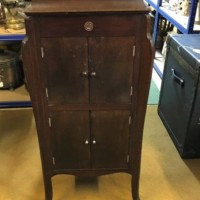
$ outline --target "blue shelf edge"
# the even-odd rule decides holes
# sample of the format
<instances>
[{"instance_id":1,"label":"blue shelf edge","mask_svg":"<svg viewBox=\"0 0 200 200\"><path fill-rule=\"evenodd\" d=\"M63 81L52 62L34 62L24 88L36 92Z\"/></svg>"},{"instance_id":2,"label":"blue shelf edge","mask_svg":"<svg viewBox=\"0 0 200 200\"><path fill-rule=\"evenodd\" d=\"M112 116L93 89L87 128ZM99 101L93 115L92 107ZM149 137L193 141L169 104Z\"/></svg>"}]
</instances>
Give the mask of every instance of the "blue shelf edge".
<instances>
[{"instance_id":1,"label":"blue shelf edge","mask_svg":"<svg viewBox=\"0 0 200 200\"><path fill-rule=\"evenodd\" d=\"M159 68L155 63L154 61L153 66L153 67L156 72L161 79L162 81L163 74L160 70Z\"/></svg>"},{"instance_id":2,"label":"blue shelf edge","mask_svg":"<svg viewBox=\"0 0 200 200\"><path fill-rule=\"evenodd\" d=\"M184 26L177 21L176 20L175 21L173 17L169 15L163 10L162 11L162 7L160 8L159 9L159 13L168 20L176 27L183 33L190 33L188 32L190 31L185 28L184 27Z\"/></svg>"},{"instance_id":3,"label":"blue shelf edge","mask_svg":"<svg viewBox=\"0 0 200 200\"><path fill-rule=\"evenodd\" d=\"M0 41L21 41L25 38L25 34L0 34Z\"/></svg>"},{"instance_id":4,"label":"blue shelf edge","mask_svg":"<svg viewBox=\"0 0 200 200\"><path fill-rule=\"evenodd\" d=\"M12 101L14 102L0 102L0 108L17 108L28 107L32 107L32 105L30 101L14 101L16 102Z\"/></svg>"}]
</instances>

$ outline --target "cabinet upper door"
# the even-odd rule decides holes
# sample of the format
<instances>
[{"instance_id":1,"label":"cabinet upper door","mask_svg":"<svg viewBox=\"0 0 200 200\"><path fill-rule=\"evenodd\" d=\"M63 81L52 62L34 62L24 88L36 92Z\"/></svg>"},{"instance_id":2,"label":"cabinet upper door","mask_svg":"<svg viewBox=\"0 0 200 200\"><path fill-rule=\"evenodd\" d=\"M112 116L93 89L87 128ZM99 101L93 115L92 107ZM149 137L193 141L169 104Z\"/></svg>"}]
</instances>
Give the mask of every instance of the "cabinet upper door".
<instances>
[{"instance_id":1,"label":"cabinet upper door","mask_svg":"<svg viewBox=\"0 0 200 200\"><path fill-rule=\"evenodd\" d=\"M88 81L87 76L88 68L88 57L87 50L88 52L87 42L87 38L71 37L61 37L57 38L41 38L41 45L43 49L42 67L43 73L43 77L41 77L45 79L45 86L48 90L48 103L52 105L57 104L75 104L88 103L89 101Z\"/></svg>"},{"instance_id":2,"label":"cabinet upper door","mask_svg":"<svg viewBox=\"0 0 200 200\"><path fill-rule=\"evenodd\" d=\"M41 40L41 45L43 49L42 68L43 66L43 76L45 80L45 86L48 90L48 102L50 105L73 104L89 104L87 103L96 104L129 104L131 100L131 90L133 71L135 37L129 36L131 37L91 37L87 38L81 37L73 37L43 38Z\"/></svg>"},{"instance_id":3,"label":"cabinet upper door","mask_svg":"<svg viewBox=\"0 0 200 200\"><path fill-rule=\"evenodd\" d=\"M90 103L98 104L105 103L109 104L113 103L120 104L125 104L130 103L131 99L130 92L131 94L131 89L133 70L134 54L134 50L135 38L130 36L131 37L99 37L89 38L89 57L90 79Z\"/></svg>"}]
</instances>

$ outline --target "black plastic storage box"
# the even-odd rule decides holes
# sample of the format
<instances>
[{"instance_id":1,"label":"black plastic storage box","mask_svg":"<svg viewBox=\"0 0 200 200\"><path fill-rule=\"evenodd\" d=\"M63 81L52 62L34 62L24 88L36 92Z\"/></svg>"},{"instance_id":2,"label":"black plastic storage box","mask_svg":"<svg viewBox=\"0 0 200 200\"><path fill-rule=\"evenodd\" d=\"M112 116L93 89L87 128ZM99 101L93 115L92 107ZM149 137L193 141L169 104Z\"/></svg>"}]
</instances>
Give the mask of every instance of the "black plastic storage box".
<instances>
[{"instance_id":1,"label":"black plastic storage box","mask_svg":"<svg viewBox=\"0 0 200 200\"><path fill-rule=\"evenodd\" d=\"M165 126L169 133L181 157L186 158L191 158L200 157L200 79L200 34L180 34L178 35L169 35L167 39L167 51L164 70L162 83L160 96L158 108L158 113Z\"/></svg>"}]
</instances>

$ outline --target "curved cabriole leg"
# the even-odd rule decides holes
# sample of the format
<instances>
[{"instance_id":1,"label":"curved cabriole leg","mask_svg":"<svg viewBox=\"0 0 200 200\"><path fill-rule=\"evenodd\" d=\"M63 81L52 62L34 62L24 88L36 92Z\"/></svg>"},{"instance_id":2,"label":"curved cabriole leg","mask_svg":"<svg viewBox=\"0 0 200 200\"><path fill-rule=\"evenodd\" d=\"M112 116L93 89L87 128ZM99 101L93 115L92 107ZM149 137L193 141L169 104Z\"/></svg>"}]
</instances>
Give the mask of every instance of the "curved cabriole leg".
<instances>
[{"instance_id":1,"label":"curved cabriole leg","mask_svg":"<svg viewBox=\"0 0 200 200\"><path fill-rule=\"evenodd\" d=\"M44 177L44 182L45 196L45 200L52 200L53 194L52 188L52 184L51 177Z\"/></svg>"},{"instance_id":2,"label":"curved cabriole leg","mask_svg":"<svg viewBox=\"0 0 200 200\"><path fill-rule=\"evenodd\" d=\"M140 200L139 193L139 180L137 176L136 178L133 174L132 179L131 185L132 189L132 196L133 200Z\"/></svg>"}]
</instances>

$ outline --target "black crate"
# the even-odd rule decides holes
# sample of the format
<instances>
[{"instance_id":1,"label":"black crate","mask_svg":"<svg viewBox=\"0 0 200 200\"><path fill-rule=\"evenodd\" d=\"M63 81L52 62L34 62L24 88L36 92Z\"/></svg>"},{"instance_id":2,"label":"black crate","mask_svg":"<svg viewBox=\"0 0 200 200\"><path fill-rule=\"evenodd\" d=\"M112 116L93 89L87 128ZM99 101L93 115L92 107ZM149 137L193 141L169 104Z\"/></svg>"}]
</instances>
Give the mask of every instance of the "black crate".
<instances>
[{"instance_id":1,"label":"black crate","mask_svg":"<svg viewBox=\"0 0 200 200\"><path fill-rule=\"evenodd\" d=\"M160 96L158 108L158 113L174 143L181 157L186 158L191 158L200 157L200 80L199 82L200 74L200 34L180 34L178 35L169 36L167 40L167 51L164 70L162 83Z\"/></svg>"}]
</instances>

